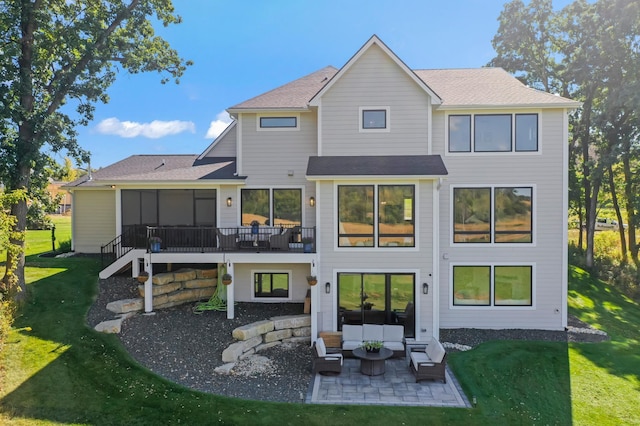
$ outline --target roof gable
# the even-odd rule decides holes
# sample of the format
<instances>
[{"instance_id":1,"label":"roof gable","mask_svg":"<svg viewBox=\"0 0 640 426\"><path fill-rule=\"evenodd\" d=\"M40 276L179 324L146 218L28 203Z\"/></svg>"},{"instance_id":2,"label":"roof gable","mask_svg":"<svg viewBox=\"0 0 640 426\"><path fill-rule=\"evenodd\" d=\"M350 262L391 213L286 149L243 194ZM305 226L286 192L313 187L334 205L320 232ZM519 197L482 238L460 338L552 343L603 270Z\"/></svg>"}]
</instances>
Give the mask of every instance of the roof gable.
<instances>
[{"instance_id":1,"label":"roof gable","mask_svg":"<svg viewBox=\"0 0 640 426\"><path fill-rule=\"evenodd\" d=\"M363 55L375 44L421 88L430 96L433 104L441 104L441 98L429 87L425 81L421 79L390 49L374 34L356 53L320 90L308 103L312 106L318 106L321 98L360 58Z\"/></svg>"}]
</instances>

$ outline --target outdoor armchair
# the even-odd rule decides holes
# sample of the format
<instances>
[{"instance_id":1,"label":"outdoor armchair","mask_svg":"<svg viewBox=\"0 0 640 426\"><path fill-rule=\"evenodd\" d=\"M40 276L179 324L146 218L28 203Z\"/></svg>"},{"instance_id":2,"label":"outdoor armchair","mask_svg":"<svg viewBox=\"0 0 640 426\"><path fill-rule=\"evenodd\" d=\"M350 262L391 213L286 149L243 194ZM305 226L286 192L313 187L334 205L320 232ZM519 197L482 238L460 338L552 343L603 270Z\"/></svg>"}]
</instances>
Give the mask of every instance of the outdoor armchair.
<instances>
[{"instance_id":1,"label":"outdoor armchair","mask_svg":"<svg viewBox=\"0 0 640 426\"><path fill-rule=\"evenodd\" d=\"M238 234L237 230L233 233L228 235L221 232L220 229L216 228L216 233L218 238L219 248L222 250L234 250L238 248Z\"/></svg>"},{"instance_id":2,"label":"outdoor armchair","mask_svg":"<svg viewBox=\"0 0 640 426\"><path fill-rule=\"evenodd\" d=\"M412 348L410 356L410 369L416 378L416 382L427 379L442 380L446 384L446 362L447 354L440 342L433 338L424 349Z\"/></svg>"},{"instance_id":3,"label":"outdoor armchair","mask_svg":"<svg viewBox=\"0 0 640 426\"><path fill-rule=\"evenodd\" d=\"M313 374L323 374L330 373L339 374L341 371L343 363L343 358L341 353L327 353L326 347L323 338L318 338L316 342L314 343L312 348L313 362Z\"/></svg>"}]
</instances>

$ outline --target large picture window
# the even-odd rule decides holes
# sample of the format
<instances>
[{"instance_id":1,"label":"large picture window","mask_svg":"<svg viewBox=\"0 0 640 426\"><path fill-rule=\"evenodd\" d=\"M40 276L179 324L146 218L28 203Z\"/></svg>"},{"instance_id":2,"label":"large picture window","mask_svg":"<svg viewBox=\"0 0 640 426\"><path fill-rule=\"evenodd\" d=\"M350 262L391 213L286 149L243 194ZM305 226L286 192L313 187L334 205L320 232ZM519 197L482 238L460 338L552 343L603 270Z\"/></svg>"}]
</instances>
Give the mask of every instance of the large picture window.
<instances>
[{"instance_id":1,"label":"large picture window","mask_svg":"<svg viewBox=\"0 0 640 426\"><path fill-rule=\"evenodd\" d=\"M289 274L281 272L257 272L253 274L254 280L254 298L289 298Z\"/></svg>"},{"instance_id":2,"label":"large picture window","mask_svg":"<svg viewBox=\"0 0 640 426\"><path fill-rule=\"evenodd\" d=\"M454 265L452 273L453 306L533 306L533 267L529 265Z\"/></svg>"},{"instance_id":3,"label":"large picture window","mask_svg":"<svg viewBox=\"0 0 640 426\"><path fill-rule=\"evenodd\" d=\"M415 247L415 185L339 185L338 190L338 247Z\"/></svg>"},{"instance_id":4,"label":"large picture window","mask_svg":"<svg viewBox=\"0 0 640 426\"><path fill-rule=\"evenodd\" d=\"M255 219L260 225L285 226L290 226L301 225L302 213L302 200L301 189L286 189L275 188L271 189L241 189L241 221L243 226L249 226Z\"/></svg>"},{"instance_id":5,"label":"large picture window","mask_svg":"<svg viewBox=\"0 0 640 426\"><path fill-rule=\"evenodd\" d=\"M533 243L532 219L533 205L533 187L476 187L472 188L453 188L453 243Z\"/></svg>"},{"instance_id":6,"label":"large picture window","mask_svg":"<svg viewBox=\"0 0 640 426\"><path fill-rule=\"evenodd\" d=\"M448 149L451 153L474 152L533 152L538 151L538 114L532 113L528 114L485 114L449 115L448 120Z\"/></svg>"}]
</instances>

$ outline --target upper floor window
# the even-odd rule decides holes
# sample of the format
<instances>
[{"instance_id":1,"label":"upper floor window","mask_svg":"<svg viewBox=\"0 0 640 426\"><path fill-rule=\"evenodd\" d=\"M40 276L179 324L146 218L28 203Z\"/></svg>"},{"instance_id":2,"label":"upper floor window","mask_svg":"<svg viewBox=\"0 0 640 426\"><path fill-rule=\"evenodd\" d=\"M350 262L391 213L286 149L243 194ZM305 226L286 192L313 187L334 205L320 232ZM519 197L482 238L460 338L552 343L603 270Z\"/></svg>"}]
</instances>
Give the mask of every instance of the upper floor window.
<instances>
[{"instance_id":1,"label":"upper floor window","mask_svg":"<svg viewBox=\"0 0 640 426\"><path fill-rule=\"evenodd\" d=\"M241 221L243 226L248 226L256 219L259 224L275 226L284 225L301 225L302 213L302 200L301 189L274 188L270 189L241 189Z\"/></svg>"},{"instance_id":2,"label":"upper floor window","mask_svg":"<svg viewBox=\"0 0 640 426\"><path fill-rule=\"evenodd\" d=\"M477 114L473 115L449 115L449 152L530 152L538 150L538 114Z\"/></svg>"},{"instance_id":3,"label":"upper floor window","mask_svg":"<svg viewBox=\"0 0 640 426\"><path fill-rule=\"evenodd\" d=\"M453 188L453 243L531 243L533 239L532 222L533 200L532 195L533 187L476 187L472 188Z\"/></svg>"},{"instance_id":4,"label":"upper floor window","mask_svg":"<svg viewBox=\"0 0 640 426\"><path fill-rule=\"evenodd\" d=\"M295 131L299 130L300 122L299 114L282 115L258 115L256 123L257 131Z\"/></svg>"},{"instance_id":5,"label":"upper floor window","mask_svg":"<svg viewBox=\"0 0 640 426\"><path fill-rule=\"evenodd\" d=\"M389 107L360 107L360 131L389 131Z\"/></svg>"},{"instance_id":6,"label":"upper floor window","mask_svg":"<svg viewBox=\"0 0 640 426\"><path fill-rule=\"evenodd\" d=\"M338 247L415 247L415 228L414 224L415 210L415 185L339 185L338 190Z\"/></svg>"}]
</instances>

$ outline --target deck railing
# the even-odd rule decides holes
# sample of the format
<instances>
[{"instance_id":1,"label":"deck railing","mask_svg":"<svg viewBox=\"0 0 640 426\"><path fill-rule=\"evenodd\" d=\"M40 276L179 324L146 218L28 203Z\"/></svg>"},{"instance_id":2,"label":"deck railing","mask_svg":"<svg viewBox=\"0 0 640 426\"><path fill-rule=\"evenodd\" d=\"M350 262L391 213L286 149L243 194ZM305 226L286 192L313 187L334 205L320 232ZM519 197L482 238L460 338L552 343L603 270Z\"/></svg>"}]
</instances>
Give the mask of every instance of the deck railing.
<instances>
[{"instance_id":1,"label":"deck railing","mask_svg":"<svg viewBox=\"0 0 640 426\"><path fill-rule=\"evenodd\" d=\"M285 226L243 226L222 228L203 226L196 227L178 226L148 226L146 238L148 242L159 239L159 247L148 244L147 248L150 252L159 249L166 252L198 252L202 253L226 251L250 252L315 253L316 241L315 227Z\"/></svg>"}]
</instances>

